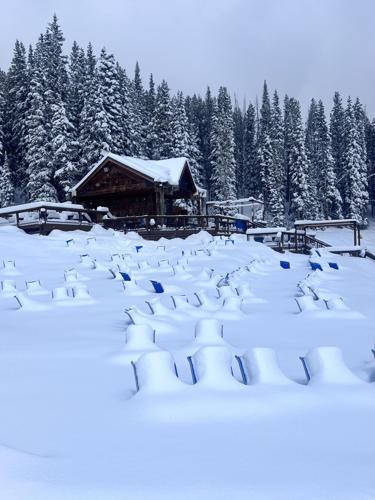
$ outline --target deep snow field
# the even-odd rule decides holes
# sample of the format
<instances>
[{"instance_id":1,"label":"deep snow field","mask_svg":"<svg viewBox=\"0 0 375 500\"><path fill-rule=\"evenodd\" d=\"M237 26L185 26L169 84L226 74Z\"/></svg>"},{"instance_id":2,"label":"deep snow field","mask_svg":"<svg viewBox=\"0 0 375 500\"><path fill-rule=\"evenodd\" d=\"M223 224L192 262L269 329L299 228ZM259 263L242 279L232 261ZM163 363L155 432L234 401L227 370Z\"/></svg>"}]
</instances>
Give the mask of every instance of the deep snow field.
<instances>
[{"instance_id":1,"label":"deep snow field","mask_svg":"<svg viewBox=\"0 0 375 500\"><path fill-rule=\"evenodd\" d=\"M230 242L201 233L184 240L150 242L97 227L90 232L55 233L47 237L26 235L22 230L7 226L0 227L0 380L0 500L222 500L245 499L268 500L375 500L375 366L373 353L375 333L375 262L368 259L337 256L326 252L310 255L278 254L264 245L235 235ZM150 279L162 283L166 292L155 294ZM311 269L310 261L321 264L322 271ZM119 271L129 274L132 282L124 282ZM290 262L290 269L281 268L280 260ZM135 362L139 391L137 386L131 361ZM304 357L309 383L300 357ZM330 268L329 262L338 264L339 269Z\"/></svg>"}]
</instances>

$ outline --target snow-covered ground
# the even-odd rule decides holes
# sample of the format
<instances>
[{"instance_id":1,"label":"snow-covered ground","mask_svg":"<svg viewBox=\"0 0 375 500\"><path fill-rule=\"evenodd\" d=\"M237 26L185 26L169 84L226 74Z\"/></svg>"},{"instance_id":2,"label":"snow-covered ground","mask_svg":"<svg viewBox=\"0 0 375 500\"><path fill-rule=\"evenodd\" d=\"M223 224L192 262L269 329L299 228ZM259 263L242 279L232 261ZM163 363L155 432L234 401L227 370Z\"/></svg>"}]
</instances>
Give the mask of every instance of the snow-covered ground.
<instances>
[{"instance_id":1,"label":"snow-covered ground","mask_svg":"<svg viewBox=\"0 0 375 500\"><path fill-rule=\"evenodd\" d=\"M373 500L375 496L375 452L374 441L375 401L374 331L375 261L353 257L279 254L261 244L234 237L231 243L202 233L183 240L148 242L96 227L90 232L54 233L48 237L30 236L13 227L0 227L0 339L0 498L7 500L191 500L265 499ZM155 294L149 279L163 283L165 294ZM310 260L321 265L323 271L311 271ZM311 378L309 384L299 356L305 356L305 366ZM123 283L119 271L129 274L133 281ZM139 388L137 394L132 360L136 365ZM281 268L280 260L290 262L290 269ZM330 268L327 262L338 263L339 270ZM241 367L248 383L243 384Z\"/></svg>"}]
</instances>

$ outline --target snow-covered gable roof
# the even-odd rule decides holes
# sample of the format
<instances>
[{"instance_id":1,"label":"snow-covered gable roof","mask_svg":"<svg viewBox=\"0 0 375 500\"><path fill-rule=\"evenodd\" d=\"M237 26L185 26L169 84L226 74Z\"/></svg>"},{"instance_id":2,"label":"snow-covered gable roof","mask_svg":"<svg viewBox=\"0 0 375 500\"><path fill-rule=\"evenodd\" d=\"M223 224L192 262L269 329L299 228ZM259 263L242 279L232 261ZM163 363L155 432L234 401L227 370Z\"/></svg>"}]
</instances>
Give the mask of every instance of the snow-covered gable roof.
<instances>
[{"instance_id":1,"label":"snow-covered gable roof","mask_svg":"<svg viewBox=\"0 0 375 500\"><path fill-rule=\"evenodd\" d=\"M117 155L112 153L106 153L90 170L70 191L74 192L92 176L102 165L107 159L111 159L140 173L148 177L155 182L164 182L174 186L178 186L184 167L188 162L187 158L183 157L160 160L145 160L137 158Z\"/></svg>"}]
</instances>

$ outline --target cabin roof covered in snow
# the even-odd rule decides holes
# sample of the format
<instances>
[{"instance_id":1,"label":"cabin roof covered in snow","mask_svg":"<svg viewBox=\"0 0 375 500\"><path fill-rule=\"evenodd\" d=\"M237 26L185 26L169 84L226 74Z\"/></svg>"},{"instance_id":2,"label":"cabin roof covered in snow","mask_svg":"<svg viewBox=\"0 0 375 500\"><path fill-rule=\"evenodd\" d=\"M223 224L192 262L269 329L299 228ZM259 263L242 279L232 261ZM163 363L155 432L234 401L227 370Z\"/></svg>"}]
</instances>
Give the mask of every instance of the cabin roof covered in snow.
<instances>
[{"instance_id":1,"label":"cabin roof covered in snow","mask_svg":"<svg viewBox=\"0 0 375 500\"><path fill-rule=\"evenodd\" d=\"M128 167L142 174L155 182L159 182L168 183L174 186L178 186L185 165L188 165L188 161L186 157L173 158L162 160L147 160L126 156L122 156L111 153L106 153L90 170L71 190L73 192L77 190L90 176L98 170L106 160L111 159L124 166L124 167Z\"/></svg>"},{"instance_id":2,"label":"cabin roof covered in snow","mask_svg":"<svg viewBox=\"0 0 375 500\"><path fill-rule=\"evenodd\" d=\"M67 210L65 211L74 210L85 210L83 205L79 204L65 203L58 203L38 201L24 204L16 205L5 207L0 209L0 215L12 214L12 213L28 211L37 210L43 208L54 210Z\"/></svg>"}]
</instances>

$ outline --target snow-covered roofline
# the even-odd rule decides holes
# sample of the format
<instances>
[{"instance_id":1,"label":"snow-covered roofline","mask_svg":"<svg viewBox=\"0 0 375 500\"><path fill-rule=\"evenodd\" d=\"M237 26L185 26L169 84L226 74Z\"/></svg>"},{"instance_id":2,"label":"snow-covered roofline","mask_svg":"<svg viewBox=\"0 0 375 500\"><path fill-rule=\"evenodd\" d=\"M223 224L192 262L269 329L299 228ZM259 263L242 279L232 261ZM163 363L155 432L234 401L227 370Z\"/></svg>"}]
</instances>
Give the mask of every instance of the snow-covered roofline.
<instances>
[{"instance_id":1,"label":"snow-covered roofline","mask_svg":"<svg viewBox=\"0 0 375 500\"><path fill-rule=\"evenodd\" d=\"M358 222L356 219L329 219L325 220L296 220L293 225L317 225L322 224L320 225L332 224L330 225L339 224L350 224Z\"/></svg>"},{"instance_id":2,"label":"snow-covered roofline","mask_svg":"<svg viewBox=\"0 0 375 500\"><path fill-rule=\"evenodd\" d=\"M122 156L107 152L71 190L74 195L79 187L99 169L106 160L111 159L122 165L140 173L155 182L167 183L173 186L178 186L185 164L190 170L188 159L184 157L166 159L162 160L147 160L126 156ZM198 191L198 188L193 180L196 191Z\"/></svg>"},{"instance_id":3,"label":"snow-covered roofline","mask_svg":"<svg viewBox=\"0 0 375 500\"><path fill-rule=\"evenodd\" d=\"M258 204L264 204L264 202L253 197L249 197L247 198L224 200L221 201L217 200L208 201L206 205L223 206L228 206L233 207L240 206L238 207L245 206L246 206L257 203Z\"/></svg>"},{"instance_id":4,"label":"snow-covered roofline","mask_svg":"<svg viewBox=\"0 0 375 500\"><path fill-rule=\"evenodd\" d=\"M54 210L85 210L82 204L74 204L67 202L63 203L59 203L38 201L39 202L32 202L24 204L16 205L5 207L0 209L0 215L5 214L9 214L22 211L35 210L43 208Z\"/></svg>"}]
</instances>

